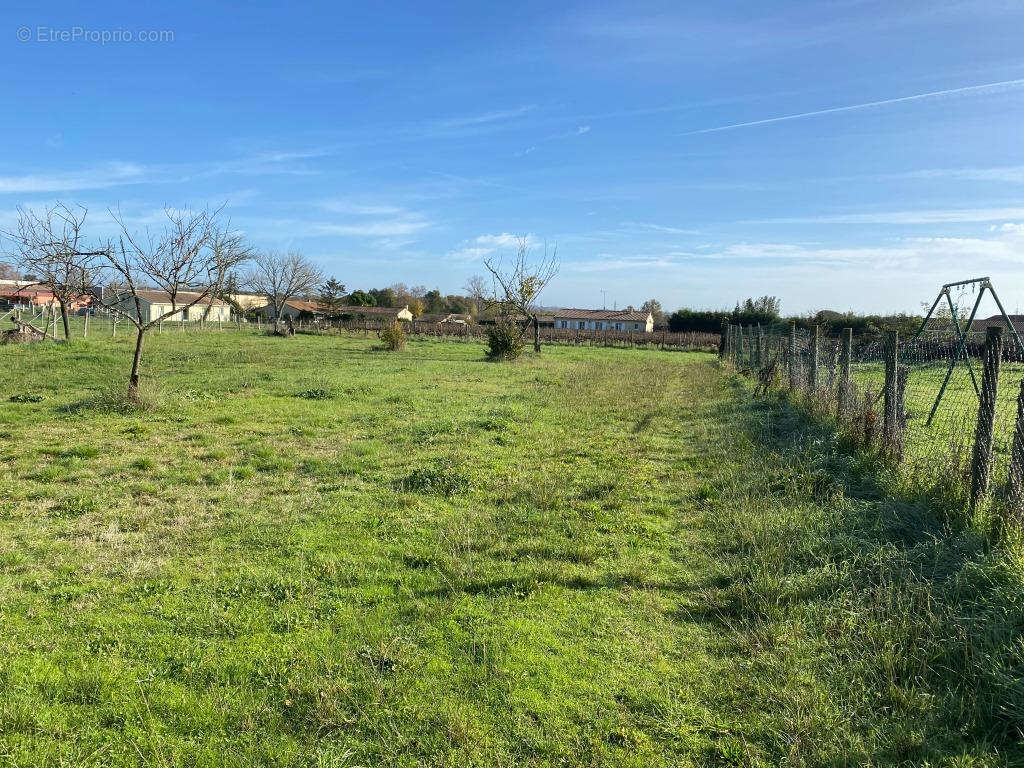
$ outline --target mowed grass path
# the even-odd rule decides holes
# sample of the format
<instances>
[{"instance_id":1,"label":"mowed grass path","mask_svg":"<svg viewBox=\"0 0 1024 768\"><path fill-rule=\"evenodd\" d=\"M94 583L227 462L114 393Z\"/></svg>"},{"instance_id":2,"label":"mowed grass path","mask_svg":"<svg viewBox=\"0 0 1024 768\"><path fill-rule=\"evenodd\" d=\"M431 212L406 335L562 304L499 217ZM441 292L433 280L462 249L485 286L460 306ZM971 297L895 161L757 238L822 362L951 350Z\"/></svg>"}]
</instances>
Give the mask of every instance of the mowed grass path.
<instances>
[{"instance_id":1,"label":"mowed grass path","mask_svg":"<svg viewBox=\"0 0 1024 768\"><path fill-rule=\"evenodd\" d=\"M124 385L129 340L90 339L66 349L55 345L0 348L0 437L0 763L7 765L753 765L887 762L908 758L974 755L980 765L1000 762L1000 740L957 691L945 695L904 657L903 636L858 626L848 590L855 576L822 533L852 518L838 481L821 484L818 468L784 461L751 437L750 425L779 422L719 371L710 355L554 347L507 365L484 362L481 344L414 341L401 353L374 351L374 338L300 336L288 340L228 331L151 336L144 363L146 390L158 406L139 415L110 411L108 389ZM844 658L848 641L870 652L895 642L884 662ZM908 619L903 635L927 633ZM901 620L898 594L886 609Z\"/></svg>"}]
</instances>

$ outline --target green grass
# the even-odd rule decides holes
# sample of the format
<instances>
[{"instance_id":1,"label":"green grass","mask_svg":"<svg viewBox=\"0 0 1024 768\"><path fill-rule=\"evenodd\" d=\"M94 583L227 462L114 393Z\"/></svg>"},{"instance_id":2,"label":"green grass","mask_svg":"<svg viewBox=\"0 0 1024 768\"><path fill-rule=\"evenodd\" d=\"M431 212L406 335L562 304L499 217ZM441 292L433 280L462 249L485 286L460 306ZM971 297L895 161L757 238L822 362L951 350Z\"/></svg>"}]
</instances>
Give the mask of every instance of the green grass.
<instances>
[{"instance_id":1,"label":"green grass","mask_svg":"<svg viewBox=\"0 0 1024 768\"><path fill-rule=\"evenodd\" d=\"M974 531L945 524L941 515L882 495L869 464L840 452L834 439L781 402L753 401L746 385L720 371L712 356L674 352L556 347L512 363L486 363L483 344L411 341L401 353L377 352L372 335L276 338L234 332L166 333L150 337L144 361L146 411L114 407L129 363L129 339L95 335L68 348L51 344L0 348L6 374L0 391L0 763L7 765L503 765L1003 765L1021 760L1021 576L1016 544L995 547Z\"/></svg>"},{"instance_id":2,"label":"green grass","mask_svg":"<svg viewBox=\"0 0 1024 768\"><path fill-rule=\"evenodd\" d=\"M922 363L911 360L906 391L907 432L905 440L907 468L913 482L920 484L948 481L953 474L959 477L957 484L964 487L969 485L970 453L976 428L979 401L969 372L962 361L955 366L937 407L935 403L948 369L948 361L942 360ZM1024 363L1006 362L1001 367L997 392L994 443L994 482L997 487L1006 481L1017 411L1016 402L1024 372ZM852 371L853 381L873 393L880 393L884 383L884 364L872 362L855 365ZM981 384L981 368L979 360L972 360L976 381ZM936 406L931 423L928 418ZM880 400L876 406L881 412L882 404Z\"/></svg>"}]
</instances>

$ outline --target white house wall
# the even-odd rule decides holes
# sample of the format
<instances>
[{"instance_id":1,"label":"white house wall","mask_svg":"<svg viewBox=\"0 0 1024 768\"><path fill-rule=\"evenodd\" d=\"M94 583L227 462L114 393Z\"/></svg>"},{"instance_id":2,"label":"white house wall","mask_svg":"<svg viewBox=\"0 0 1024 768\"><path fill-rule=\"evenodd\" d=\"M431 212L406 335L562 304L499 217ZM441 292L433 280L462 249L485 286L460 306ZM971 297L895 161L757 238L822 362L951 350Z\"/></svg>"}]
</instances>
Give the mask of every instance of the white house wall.
<instances>
[{"instance_id":1,"label":"white house wall","mask_svg":"<svg viewBox=\"0 0 1024 768\"><path fill-rule=\"evenodd\" d=\"M583 320L568 320L556 318L554 322L556 328L574 330L640 331L645 332L653 332L653 322L649 321L646 323L630 321L605 321Z\"/></svg>"}]
</instances>

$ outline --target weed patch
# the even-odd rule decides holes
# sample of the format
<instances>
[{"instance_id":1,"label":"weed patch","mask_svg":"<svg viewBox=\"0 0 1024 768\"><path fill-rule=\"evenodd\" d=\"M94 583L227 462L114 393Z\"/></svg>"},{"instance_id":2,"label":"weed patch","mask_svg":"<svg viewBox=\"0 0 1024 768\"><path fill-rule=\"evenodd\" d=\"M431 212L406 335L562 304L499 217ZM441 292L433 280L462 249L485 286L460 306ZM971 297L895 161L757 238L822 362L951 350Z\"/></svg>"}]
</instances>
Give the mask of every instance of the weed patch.
<instances>
[{"instance_id":1,"label":"weed patch","mask_svg":"<svg viewBox=\"0 0 1024 768\"><path fill-rule=\"evenodd\" d=\"M399 490L446 496L453 496L469 490L472 485L470 475L458 466L450 459L441 459L429 465L414 469L406 478L399 483Z\"/></svg>"}]
</instances>

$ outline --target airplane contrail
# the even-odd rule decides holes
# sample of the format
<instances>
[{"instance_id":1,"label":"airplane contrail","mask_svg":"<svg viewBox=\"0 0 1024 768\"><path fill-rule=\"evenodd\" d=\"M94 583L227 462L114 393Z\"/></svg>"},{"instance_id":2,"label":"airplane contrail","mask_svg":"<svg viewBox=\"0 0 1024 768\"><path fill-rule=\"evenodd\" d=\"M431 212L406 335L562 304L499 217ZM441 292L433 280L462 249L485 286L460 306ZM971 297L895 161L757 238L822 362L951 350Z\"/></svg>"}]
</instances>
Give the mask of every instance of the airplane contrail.
<instances>
[{"instance_id":1,"label":"airplane contrail","mask_svg":"<svg viewBox=\"0 0 1024 768\"><path fill-rule=\"evenodd\" d=\"M1024 78L930 92L901 97L794 114L691 131L681 135L691 135L718 132L830 114L840 113L932 98L996 90L1019 88L1024 86Z\"/></svg>"}]
</instances>

